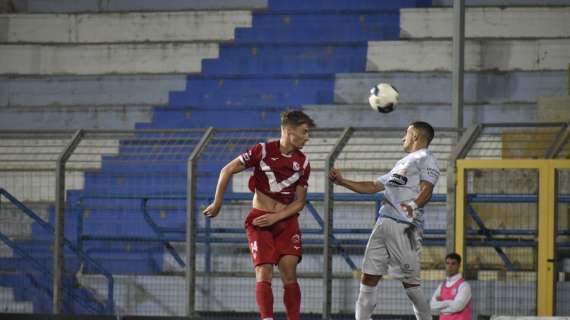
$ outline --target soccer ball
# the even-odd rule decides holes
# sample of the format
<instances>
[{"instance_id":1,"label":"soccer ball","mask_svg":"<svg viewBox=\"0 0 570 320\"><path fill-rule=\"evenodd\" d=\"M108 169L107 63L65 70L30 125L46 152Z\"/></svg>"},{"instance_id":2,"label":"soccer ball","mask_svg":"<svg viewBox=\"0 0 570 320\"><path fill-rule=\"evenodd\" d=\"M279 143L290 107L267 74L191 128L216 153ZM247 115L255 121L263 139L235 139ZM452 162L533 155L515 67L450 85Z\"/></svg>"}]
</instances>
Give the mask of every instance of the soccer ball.
<instances>
[{"instance_id":1,"label":"soccer ball","mask_svg":"<svg viewBox=\"0 0 570 320\"><path fill-rule=\"evenodd\" d=\"M392 112L399 101L399 92L391 85L387 83L380 83L372 88L370 91L369 103L372 109L378 112L387 113Z\"/></svg>"}]
</instances>

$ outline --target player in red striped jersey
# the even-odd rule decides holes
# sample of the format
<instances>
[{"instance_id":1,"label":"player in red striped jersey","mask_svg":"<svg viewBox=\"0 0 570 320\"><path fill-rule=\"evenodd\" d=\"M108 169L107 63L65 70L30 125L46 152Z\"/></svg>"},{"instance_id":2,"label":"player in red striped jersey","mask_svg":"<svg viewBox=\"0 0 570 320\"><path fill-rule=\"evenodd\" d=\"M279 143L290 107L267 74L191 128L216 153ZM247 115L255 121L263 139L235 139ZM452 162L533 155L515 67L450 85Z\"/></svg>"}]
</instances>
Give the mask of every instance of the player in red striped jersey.
<instances>
[{"instance_id":1,"label":"player in red striped jersey","mask_svg":"<svg viewBox=\"0 0 570 320\"><path fill-rule=\"evenodd\" d=\"M203 212L208 218L217 216L222 205L224 195L231 176L253 166L254 171L249 181L249 188L254 194L251 210L245 221L245 226L250 250L256 273L256 299L262 320L273 319L273 294L271 286L273 266L278 265L284 289L284 303L289 320L298 320L300 316L301 292L297 280L296 270L302 254L302 242L298 219L299 212L305 206L310 170L309 160L301 150L309 138L309 130L315 126L314 121L302 111L286 111L281 114L281 139L259 143L229 162L220 172L214 201Z\"/></svg>"}]
</instances>

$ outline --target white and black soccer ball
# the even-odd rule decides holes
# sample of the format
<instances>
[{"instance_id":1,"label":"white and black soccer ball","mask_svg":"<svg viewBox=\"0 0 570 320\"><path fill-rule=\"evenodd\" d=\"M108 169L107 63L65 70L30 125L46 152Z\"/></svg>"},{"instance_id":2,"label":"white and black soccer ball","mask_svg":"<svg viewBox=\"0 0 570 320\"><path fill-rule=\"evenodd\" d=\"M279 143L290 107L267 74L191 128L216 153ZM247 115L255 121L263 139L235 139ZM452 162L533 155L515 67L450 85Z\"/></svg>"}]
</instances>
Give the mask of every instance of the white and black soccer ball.
<instances>
[{"instance_id":1,"label":"white and black soccer ball","mask_svg":"<svg viewBox=\"0 0 570 320\"><path fill-rule=\"evenodd\" d=\"M391 85L387 83L380 83L372 88L370 91L369 103L372 109L378 112L384 113L388 113L393 111L399 101L399 92Z\"/></svg>"}]
</instances>

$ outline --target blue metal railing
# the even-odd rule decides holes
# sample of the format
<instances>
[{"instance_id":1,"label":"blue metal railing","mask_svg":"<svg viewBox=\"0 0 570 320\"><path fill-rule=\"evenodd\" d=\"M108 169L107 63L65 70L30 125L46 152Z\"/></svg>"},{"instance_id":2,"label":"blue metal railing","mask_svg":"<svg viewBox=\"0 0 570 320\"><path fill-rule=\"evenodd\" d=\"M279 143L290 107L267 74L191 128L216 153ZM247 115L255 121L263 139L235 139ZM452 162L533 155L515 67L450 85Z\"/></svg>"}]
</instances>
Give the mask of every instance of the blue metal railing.
<instances>
[{"instance_id":1,"label":"blue metal railing","mask_svg":"<svg viewBox=\"0 0 570 320\"><path fill-rule=\"evenodd\" d=\"M88 263L96 268L108 281L107 290L107 301L105 307L105 311L109 314L114 314L114 280L111 273L107 271L97 262L91 258L67 239L64 238L64 245L78 256L82 262ZM52 225L42 219L33 211L17 199L6 190L0 187L0 195L3 196L45 230L53 235L55 231ZM40 267L42 271L47 272L51 274L51 272L44 266L32 257L26 254L22 249L18 248L18 252L31 261L35 266ZM13 248L17 248L16 244L11 242L7 237L2 234L1 239L8 245ZM4 240L6 240L13 244L10 244Z\"/></svg>"},{"instance_id":2,"label":"blue metal railing","mask_svg":"<svg viewBox=\"0 0 570 320\"><path fill-rule=\"evenodd\" d=\"M185 263L169 242L173 241L178 242L185 241L185 227L164 227L157 225L148 213L148 203L152 200L171 200L186 201L186 195L159 194L143 195L127 194L123 195L109 194L83 194L80 198L80 204L86 199L135 199L141 201L140 206L145 222L150 226L155 236L90 235L82 234L83 214L78 215L78 242L95 240L122 241L161 242L169 253L181 267L185 267ZM210 261L209 250L212 243L246 243L245 238L241 237L239 239L233 238L215 237L214 234L237 234L242 235L244 232L243 228L212 228L208 218L203 227L199 228L197 240L205 244L205 272L210 270ZM371 228L334 228L332 239L333 243L345 261L352 270L357 270L356 265L342 245L366 245L366 239L338 239L334 234L367 234L371 233ZM307 234L323 234L324 222L311 202L318 201L323 201L324 197L323 193L312 193L308 195L306 208L321 228L303 228L302 233ZM383 198L381 194L368 195L356 194L335 194L335 201L372 201L376 203L376 208L380 207ZM424 243L435 245L445 245L445 230L426 230L425 235L439 236L439 239L427 239ZM227 201L251 200L251 193L229 193L223 198ZM212 194L199 193L196 198L204 203L212 200ZM323 245L323 239L305 239L304 243L308 244ZM446 202L446 195L434 195L431 202Z\"/></svg>"},{"instance_id":3,"label":"blue metal railing","mask_svg":"<svg viewBox=\"0 0 570 320\"><path fill-rule=\"evenodd\" d=\"M158 194L150 194L146 195L130 194L119 195L115 194L98 194L83 194L80 199L80 203L85 199L137 199L141 201L141 211L146 222L152 229L154 236L89 235L78 232L78 242L94 240L113 240L118 241L125 240L147 242L161 242L181 267L186 266L182 259L170 244L171 241L180 242L185 241L185 227L161 227L151 217L148 212L148 208L150 200L171 200L186 201L186 195ZM509 230L497 229L490 229L484 225L479 224L479 230L466 230L466 236L471 236L485 235L484 239L467 239L467 244L495 248L498 253L502 252L501 247L531 247L536 245L536 239L496 239L495 235L518 236L529 236L536 235L536 230L530 229L513 229ZM210 271L209 253L210 245L214 243L246 243L245 238L214 237L215 234L231 234L242 235L244 232L242 228L212 228L209 220L205 220L204 227L198 228L197 241L204 243L206 247L205 270ZM333 228L333 242L341 255L350 268L354 270L356 266L343 247L347 245L366 245L366 239L339 239L334 235L345 234L367 234L371 233L371 228ZM538 199L536 195L522 194L497 195L492 194L467 194L468 203L536 203ZM305 234L323 234L323 220L312 203L316 201L323 201L325 195L321 193L310 193L307 198L307 210L319 225L321 228L305 228L301 230ZM383 198L381 194L366 195L362 194L339 193L334 195L335 201L367 201L375 202L377 210L380 206ZM440 229L428 229L424 231L425 238L424 245L445 245L446 230ZM226 201L242 201L251 199L251 193L229 193L224 196ZM208 193L198 193L195 198L204 203L212 201L212 195ZM444 203L448 198L443 194L435 194L432 198L431 203ZM309 244L322 245L323 239L305 239L304 243ZM558 195L558 202L570 203L570 195ZM500 256L507 267L512 266L509 259L504 253ZM471 217L477 222L478 215L475 210L468 210ZM83 214L79 214L78 230L82 230ZM566 234L563 230L558 234Z\"/></svg>"},{"instance_id":4,"label":"blue metal railing","mask_svg":"<svg viewBox=\"0 0 570 320\"><path fill-rule=\"evenodd\" d=\"M7 236L0 232L0 240L3 242L20 256L31 262L32 266L39 271L51 278L53 274L50 269L45 266L37 259L30 255ZM68 292L71 297L85 308L90 310L97 314L101 313L101 311L106 312L108 311L107 307L102 310L93 307L92 305L81 299L79 295L77 295L73 289L68 290ZM34 282L36 282L39 287L51 297L52 295L51 286L48 284L41 284L34 278L30 274L26 274L26 276L31 277Z\"/></svg>"}]
</instances>

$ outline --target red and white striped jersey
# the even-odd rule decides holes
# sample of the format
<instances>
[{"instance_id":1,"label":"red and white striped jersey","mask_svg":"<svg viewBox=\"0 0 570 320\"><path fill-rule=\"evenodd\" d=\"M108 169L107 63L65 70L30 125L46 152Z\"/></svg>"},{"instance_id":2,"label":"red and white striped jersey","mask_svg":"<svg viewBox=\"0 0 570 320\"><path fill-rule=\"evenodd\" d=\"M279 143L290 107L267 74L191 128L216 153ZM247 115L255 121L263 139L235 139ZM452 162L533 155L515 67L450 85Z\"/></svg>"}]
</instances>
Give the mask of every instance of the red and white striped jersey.
<instances>
[{"instance_id":1,"label":"red and white striped jersey","mask_svg":"<svg viewBox=\"0 0 570 320\"><path fill-rule=\"evenodd\" d=\"M253 173L249 180L249 189L253 192L257 190L282 203L289 204L294 200L296 187L299 185L307 188L310 174L310 167L309 160L303 152L297 150L287 156L281 153L279 140L273 140L257 144L239 156L240 161L247 167L254 167Z\"/></svg>"}]
</instances>

